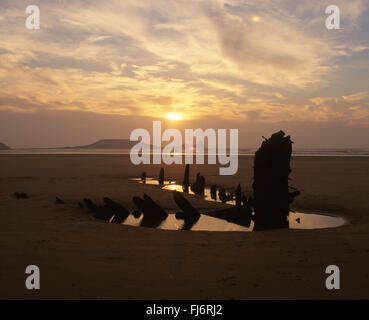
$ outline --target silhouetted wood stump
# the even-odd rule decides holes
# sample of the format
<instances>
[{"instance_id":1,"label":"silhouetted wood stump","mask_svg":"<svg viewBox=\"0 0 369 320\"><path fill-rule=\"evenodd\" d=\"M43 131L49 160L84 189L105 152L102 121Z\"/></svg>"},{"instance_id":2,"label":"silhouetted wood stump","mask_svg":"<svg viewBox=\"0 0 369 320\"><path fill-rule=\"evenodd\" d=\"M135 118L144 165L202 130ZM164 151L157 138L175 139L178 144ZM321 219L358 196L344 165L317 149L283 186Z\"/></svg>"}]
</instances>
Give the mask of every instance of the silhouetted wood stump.
<instances>
[{"instance_id":1,"label":"silhouetted wood stump","mask_svg":"<svg viewBox=\"0 0 369 320\"><path fill-rule=\"evenodd\" d=\"M143 214L143 218L141 221L141 226L155 228L159 226L168 216L165 210L158 205L153 199L146 194L144 194L144 198L137 197L133 197L133 201L136 206Z\"/></svg>"},{"instance_id":2,"label":"silhouetted wood stump","mask_svg":"<svg viewBox=\"0 0 369 320\"><path fill-rule=\"evenodd\" d=\"M218 192L219 199L224 203L228 200L227 199L226 193L224 188L220 188Z\"/></svg>"},{"instance_id":3,"label":"silhouetted wood stump","mask_svg":"<svg viewBox=\"0 0 369 320\"><path fill-rule=\"evenodd\" d=\"M146 178L147 178L146 172L143 172L141 175L141 180L144 184L146 182Z\"/></svg>"},{"instance_id":4,"label":"silhouetted wood stump","mask_svg":"<svg viewBox=\"0 0 369 320\"><path fill-rule=\"evenodd\" d=\"M210 193L211 199L216 200L217 200L217 185L212 185L210 191Z\"/></svg>"},{"instance_id":5,"label":"silhouetted wood stump","mask_svg":"<svg viewBox=\"0 0 369 320\"><path fill-rule=\"evenodd\" d=\"M130 213L125 207L118 203L114 201L107 197L105 197L104 200L105 206L112 212L114 216L111 222L119 224L124 222L130 214Z\"/></svg>"},{"instance_id":6,"label":"silhouetted wood stump","mask_svg":"<svg viewBox=\"0 0 369 320\"><path fill-rule=\"evenodd\" d=\"M14 196L18 199L27 199L30 197L25 193L14 192Z\"/></svg>"},{"instance_id":7,"label":"silhouetted wood stump","mask_svg":"<svg viewBox=\"0 0 369 320\"><path fill-rule=\"evenodd\" d=\"M186 193L188 193L189 189L189 184L190 186L189 179L189 168L190 170L189 164L186 164L183 183L182 185L183 187L183 191Z\"/></svg>"},{"instance_id":8,"label":"silhouetted wood stump","mask_svg":"<svg viewBox=\"0 0 369 320\"><path fill-rule=\"evenodd\" d=\"M241 206L242 198L241 200L242 196L241 187L239 183L238 185L235 192L235 196L236 206L239 207Z\"/></svg>"},{"instance_id":9,"label":"silhouetted wood stump","mask_svg":"<svg viewBox=\"0 0 369 320\"><path fill-rule=\"evenodd\" d=\"M159 185L163 185L164 183L164 168L161 168L160 170L159 177L158 182L159 180Z\"/></svg>"},{"instance_id":10,"label":"silhouetted wood stump","mask_svg":"<svg viewBox=\"0 0 369 320\"><path fill-rule=\"evenodd\" d=\"M198 195L204 195L205 187L205 178L203 175L202 177L200 173L197 173L195 182L191 187L192 192L193 192Z\"/></svg>"},{"instance_id":11,"label":"silhouetted wood stump","mask_svg":"<svg viewBox=\"0 0 369 320\"><path fill-rule=\"evenodd\" d=\"M174 190L173 197L174 201L181 210L181 212L176 213L176 218L184 220L184 224L182 228L183 230L187 230L191 229L194 224L198 221L200 217L200 213L191 205L189 201L178 192Z\"/></svg>"},{"instance_id":12,"label":"silhouetted wood stump","mask_svg":"<svg viewBox=\"0 0 369 320\"><path fill-rule=\"evenodd\" d=\"M64 204L65 202L61 199L57 197L56 196L55 203L56 204L58 205L59 204Z\"/></svg>"},{"instance_id":13,"label":"silhouetted wood stump","mask_svg":"<svg viewBox=\"0 0 369 320\"><path fill-rule=\"evenodd\" d=\"M290 210L291 194L289 193L288 178L291 171L290 164L292 149L292 142L289 135L287 137L283 131L279 131L264 141L259 149L255 152L254 167L254 177L253 188L254 194L255 226L255 230L275 228L288 228L288 222L287 218Z\"/></svg>"},{"instance_id":14,"label":"silhouetted wood stump","mask_svg":"<svg viewBox=\"0 0 369 320\"><path fill-rule=\"evenodd\" d=\"M88 198L84 198L83 200L87 208L91 210L93 214L93 217L96 219L107 221L109 221L112 217L114 215L113 211L109 208L105 206L99 206L95 204L94 204L92 200Z\"/></svg>"}]
</instances>

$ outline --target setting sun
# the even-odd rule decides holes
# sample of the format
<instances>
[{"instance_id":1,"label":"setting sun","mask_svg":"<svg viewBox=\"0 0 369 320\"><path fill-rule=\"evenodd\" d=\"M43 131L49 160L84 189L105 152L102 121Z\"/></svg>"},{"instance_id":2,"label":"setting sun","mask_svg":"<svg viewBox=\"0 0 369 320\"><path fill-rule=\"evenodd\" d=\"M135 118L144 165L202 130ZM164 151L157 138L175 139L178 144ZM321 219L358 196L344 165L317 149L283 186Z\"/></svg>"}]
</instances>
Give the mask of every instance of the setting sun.
<instances>
[{"instance_id":1,"label":"setting sun","mask_svg":"<svg viewBox=\"0 0 369 320\"><path fill-rule=\"evenodd\" d=\"M177 113L169 113L171 114L167 114L166 117L168 119L173 120L175 121L180 120L182 119L182 115Z\"/></svg>"}]
</instances>

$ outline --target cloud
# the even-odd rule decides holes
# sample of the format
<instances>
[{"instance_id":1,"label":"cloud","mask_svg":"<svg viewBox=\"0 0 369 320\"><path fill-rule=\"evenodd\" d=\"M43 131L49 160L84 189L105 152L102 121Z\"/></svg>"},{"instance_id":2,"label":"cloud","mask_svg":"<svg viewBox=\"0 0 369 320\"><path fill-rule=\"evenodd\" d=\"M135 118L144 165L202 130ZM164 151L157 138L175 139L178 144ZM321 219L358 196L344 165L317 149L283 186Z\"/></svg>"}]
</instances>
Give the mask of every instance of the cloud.
<instances>
[{"instance_id":1,"label":"cloud","mask_svg":"<svg viewBox=\"0 0 369 320\"><path fill-rule=\"evenodd\" d=\"M282 86L288 85L302 87L312 83L322 81L324 76L329 72L329 67L327 59L333 55L330 46L322 39L312 37L291 25L291 21L282 20L278 17L274 17L265 11L259 23L252 23L252 13L241 17L230 12L219 6L214 6L209 10L208 15L214 26L218 39L221 51L226 59L235 64L234 68L238 70L233 72L240 77L250 81L267 85Z\"/></svg>"},{"instance_id":2,"label":"cloud","mask_svg":"<svg viewBox=\"0 0 369 320\"><path fill-rule=\"evenodd\" d=\"M2 107L16 112L33 111L38 109L77 110L107 114L138 115L162 117L172 109L180 109L188 119L205 117L209 114L237 121L330 121L340 120L364 122L368 99L364 92L344 95L340 93L327 97L325 92L338 77L338 71L344 72L338 61L344 56L348 59L356 52L365 52L369 44L355 32L362 27L362 15L368 4L362 0L336 1L344 14L342 21L346 26L342 32L333 34L324 28L324 1L318 5L311 1L271 0L251 1L231 0L226 2L218 0L210 1L181 0L175 1L158 0L154 1L113 0L108 3L95 0L77 1L39 1L41 12L41 30L29 31L24 26L26 1L16 0L2 2L0 52L0 99ZM251 21L254 15L261 17L258 23Z\"/></svg>"},{"instance_id":3,"label":"cloud","mask_svg":"<svg viewBox=\"0 0 369 320\"><path fill-rule=\"evenodd\" d=\"M349 102L349 103L358 101L362 100L367 99L369 98L369 96L368 92L364 91L365 92L360 92L353 94L345 96L343 96L344 101Z\"/></svg>"}]
</instances>

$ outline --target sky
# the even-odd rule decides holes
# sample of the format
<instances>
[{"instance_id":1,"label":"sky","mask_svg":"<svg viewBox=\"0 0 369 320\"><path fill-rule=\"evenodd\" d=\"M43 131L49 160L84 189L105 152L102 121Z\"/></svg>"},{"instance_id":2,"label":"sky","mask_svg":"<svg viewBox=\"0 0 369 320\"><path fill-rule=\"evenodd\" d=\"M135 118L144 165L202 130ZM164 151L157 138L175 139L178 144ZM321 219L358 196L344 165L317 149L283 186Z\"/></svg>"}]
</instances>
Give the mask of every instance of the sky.
<instances>
[{"instance_id":1,"label":"sky","mask_svg":"<svg viewBox=\"0 0 369 320\"><path fill-rule=\"evenodd\" d=\"M239 128L239 142L241 147L254 147L260 144L261 138L281 129L290 134L298 147L322 148L353 147L369 147L369 2L365 0L227 0L113 0L109 1L87 0L0 0L0 141L14 147L45 147L87 144L99 139L114 138L128 138L131 131L137 128L151 128L153 120L162 120L168 128ZM25 27L26 7L32 3L40 8L41 26L39 30L29 30ZM329 30L325 27L326 7L333 4L340 8L341 30ZM174 121L167 119L167 114L179 114L182 120Z\"/></svg>"}]
</instances>

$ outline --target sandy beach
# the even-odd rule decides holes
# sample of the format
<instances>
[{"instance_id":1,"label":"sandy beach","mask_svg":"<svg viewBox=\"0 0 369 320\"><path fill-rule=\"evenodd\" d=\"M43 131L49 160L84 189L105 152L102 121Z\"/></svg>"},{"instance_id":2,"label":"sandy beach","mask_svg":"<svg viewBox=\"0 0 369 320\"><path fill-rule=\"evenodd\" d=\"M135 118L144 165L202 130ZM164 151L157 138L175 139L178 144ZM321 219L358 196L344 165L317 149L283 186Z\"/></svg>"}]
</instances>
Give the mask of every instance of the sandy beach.
<instances>
[{"instance_id":1,"label":"sandy beach","mask_svg":"<svg viewBox=\"0 0 369 320\"><path fill-rule=\"evenodd\" d=\"M0 298L31 299L91 299L232 299L277 298L298 299L369 298L369 157L294 157L292 161L291 185L300 189L301 194L292 205L293 209L334 213L345 216L349 221L344 227L316 230L280 230L252 232L220 232L168 231L111 224L93 219L88 209L79 209L76 203L86 196L99 203L107 196L133 210L132 197L146 193L166 209L171 210L176 208L171 192L148 185L142 185L130 180L146 170L148 176L158 176L159 166L132 166L128 155L0 155L0 273L1 277ZM217 165L191 166L191 181L198 171L206 177L206 183L234 187L240 182L244 190L250 192L253 175L253 156L241 156L239 160L239 169L237 175L219 177ZM41 290L28 291L25 287L25 267L31 264L39 265L41 273ZM341 273L341 289L328 291L325 286L325 267L333 264L339 266ZM186 196L195 207L202 210L214 210L226 208L225 204L204 201L200 196ZM165 167L166 176L181 182L183 178L184 165ZM15 191L28 193L29 199L17 199L12 195ZM55 206L56 195L67 203Z\"/></svg>"}]
</instances>

